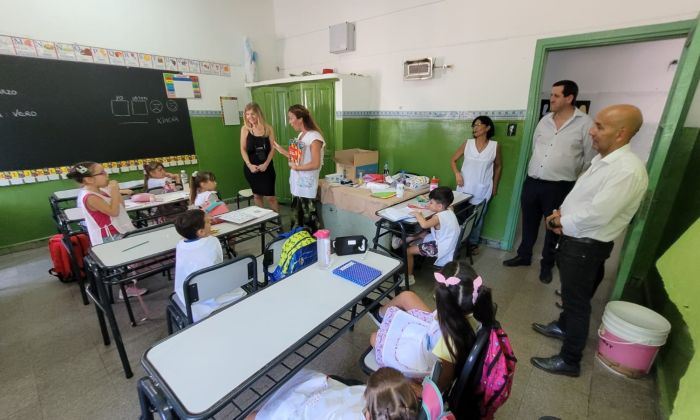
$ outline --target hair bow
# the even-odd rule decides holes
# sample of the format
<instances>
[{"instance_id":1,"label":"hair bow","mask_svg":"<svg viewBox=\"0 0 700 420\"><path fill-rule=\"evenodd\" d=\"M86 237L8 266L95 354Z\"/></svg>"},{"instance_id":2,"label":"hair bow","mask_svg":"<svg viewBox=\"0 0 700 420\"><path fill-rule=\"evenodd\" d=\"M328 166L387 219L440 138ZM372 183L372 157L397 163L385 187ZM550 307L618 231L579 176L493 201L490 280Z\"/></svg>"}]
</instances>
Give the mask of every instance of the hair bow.
<instances>
[{"instance_id":1,"label":"hair bow","mask_svg":"<svg viewBox=\"0 0 700 420\"><path fill-rule=\"evenodd\" d=\"M437 282L440 283L447 285L445 286L457 285L460 283L460 279L457 277L450 277L446 279L441 273L435 271L434 276Z\"/></svg>"},{"instance_id":2,"label":"hair bow","mask_svg":"<svg viewBox=\"0 0 700 420\"><path fill-rule=\"evenodd\" d=\"M192 174L192 177L194 177L198 176L198 171L194 171Z\"/></svg>"},{"instance_id":3,"label":"hair bow","mask_svg":"<svg viewBox=\"0 0 700 420\"><path fill-rule=\"evenodd\" d=\"M478 277L474 279L473 284L472 303L475 304L477 300L478 296L479 288L482 286L483 282L482 278L479 275Z\"/></svg>"},{"instance_id":4,"label":"hair bow","mask_svg":"<svg viewBox=\"0 0 700 420\"><path fill-rule=\"evenodd\" d=\"M76 171L81 174L85 174L89 172L89 169L83 165L77 165L75 168Z\"/></svg>"}]
</instances>

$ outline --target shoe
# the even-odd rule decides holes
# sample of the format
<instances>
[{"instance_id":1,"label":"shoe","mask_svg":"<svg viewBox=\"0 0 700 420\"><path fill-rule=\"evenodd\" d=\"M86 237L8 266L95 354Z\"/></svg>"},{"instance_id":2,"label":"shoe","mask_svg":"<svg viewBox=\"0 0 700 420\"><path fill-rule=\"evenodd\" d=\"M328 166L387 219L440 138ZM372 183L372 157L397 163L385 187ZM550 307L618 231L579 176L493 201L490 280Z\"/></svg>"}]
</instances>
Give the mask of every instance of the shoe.
<instances>
[{"instance_id":1,"label":"shoe","mask_svg":"<svg viewBox=\"0 0 700 420\"><path fill-rule=\"evenodd\" d=\"M411 286L415 284L416 283L415 276L413 275L409 275L408 280L408 285ZM402 273L399 277L399 284L405 285L405 277Z\"/></svg>"},{"instance_id":2,"label":"shoe","mask_svg":"<svg viewBox=\"0 0 700 420\"><path fill-rule=\"evenodd\" d=\"M383 317L379 314L379 310L381 307L381 305L377 305L377 306L370 309L369 313L370 317L378 327L381 326L382 320L383 322ZM368 307L375 303L375 301L365 296L361 301L363 306Z\"/></svg>"},{"instance_id":3,"label":"shoe","mask_svg":"<svg viewBox=\"0 0 700 420\"><path fill-rule=\"evenodd\" d=\"M532 323L532 328L537 332L548 337L553 338L564 340L565 336L565 332L561 330L556 321L553 321L548 324Z\"/></svg>"},{"instance_id":4,"label":"shoe","mask_svg":"<svg viewBox=\"0 0 700 420\"><path fill-rule=\"evenodd\" d=\"M551 283L553 277L552 274L552 268L547 266L541 266L539 277L539 279L542 283L547 284Z\"/></svg>"},{"instance_id":5,"label":"shoe","mask_svg":"<svg viewBox=\"0 0 700 420\"><path fill-rule=\"evenodd\" d=\"M556 307L560 309L563 309L563 304L561 302L557 301L556 300L555 305Z\"/></svg>"},{"instance_id":6,"label":"shoe","mask_svg":"<svg viewBox=\"0 0 700 420\"><path fill-rule=\"evenodd\" d=\"M528 259L518 256L515 257L504 261L503 260L503 265L508 267L523 266L530 266L532 262Z\"/></svg>"},{"instance_id":7,"label":"shoe","mask_svg":"<svg viewBox=\"0 0 700 420\"><path fill-rule=\"evenodd\" d=\"M479 246L476 244L469 244L468 247L470 255L474 255L475 256L479 254Z\"/></svg>"},{"instance_id":8,"label":"shoe","mask_svg":"<svg viewBox=\"0 0 700 420\"><path fill-rule=\"evenodd\" d=\"M393 249L397 249L401 247L402 243L402 241L400 237L396 236L392 236L391 243L392 250Z\"/></svg>"},{"instance_id":9,"label":"shoe","mask_svg":"<svg viewBox=\"0 0 700 420\"><path fill-rule=\"evenodd\" d=\"M556 296L561 296L559 297L563 296L561 294L561 290L559 289L555 289L555 292L554 292Z\"/></svg>"},{"instance_id":10,"label":"shoe","mask_svg":"<svg viewBox=\"0 0 700 420\"><path fill-rule=\"evenodd\" d=\"M534 357L530 359L532 365L549 373L563 375L572 377L576 377L580 376L580 366L577 364L570 364L565 362L559 354L548 358Z\"/></svg>"},{"instance_id":11,"label":"shoe","mask_svg":"<svg viewBox=\"0 0 700 420\"><path fill-rule=\"evenodd\" d=\"M130 286L126 288L126 293L127 297L134 297L141 296L147 293L148 289L144 288L140 288L135 286ZM119 298L120 300L124 300L124 298L121 290L120 288L119 294Z\"/></svg>"}]
</instances>

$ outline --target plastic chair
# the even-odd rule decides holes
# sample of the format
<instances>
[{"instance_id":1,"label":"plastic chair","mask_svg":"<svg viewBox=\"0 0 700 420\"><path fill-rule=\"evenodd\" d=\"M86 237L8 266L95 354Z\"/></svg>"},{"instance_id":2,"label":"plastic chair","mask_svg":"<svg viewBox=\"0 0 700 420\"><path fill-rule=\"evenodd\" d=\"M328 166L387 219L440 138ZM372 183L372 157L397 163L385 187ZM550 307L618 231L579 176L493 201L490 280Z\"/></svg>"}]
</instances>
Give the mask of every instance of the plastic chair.
<instances>
[{"instance_id":1,"label":"plastic chair","mask_svg":"<svg viewBox=\"0 0 700 420\"><path fill-rule=\"evenodd\" d=\"M245 190L240 190L238 191L236 199L237 209L240 209L240 201L243 200L247 200L247 205L250 206L253 195L252 189L243 189Z\"/></svg>"},{"instance_id":2,"label":"plastic chair","mask_svg":"<svg viewBox=\"0 0 700 420\"><path fill-rule=\"evenodd\" d=\"M270 281L270 277L269 268L277 266L280 259L283 246L287 238L277 238L266 245L264 253L258 257L258 279L259 285L264 286L268 285Z\"/></svg>"},{"instance_id":3,"label":"plastic chair","mask_svg":"<svg viewBox=\"0 0 700 420\"><path fill-rule=\"evenodd\" d=\"M454 261L458 260L463 247L466 248L466 254L470 262L473 266L473 257L470 249L467 242L469 236L478 218L478 214L475 210L466 218L460 227L460 233L459 240L455 249L453 257Z\"/></svg>"},{"instance_id":4,"label":"plastic chair","mask_svg":"<svg viewBox=\"0 0 700 420\"><path fill-rule=\"evenodd\" d=\"M184 306L174 292L171 296L169 305L166 310L166 315L169 333L180 329L194 323L192 306L198 302L204 302L210 299L214 299L224 294L242 287L246 294L257 291L257 265L255 257L251 255L246 255L209 267L196 271L188 276L183 285L185 297ZM227 306L241 300L239 299L221 306Z\"/></svg>"}]
</instances>

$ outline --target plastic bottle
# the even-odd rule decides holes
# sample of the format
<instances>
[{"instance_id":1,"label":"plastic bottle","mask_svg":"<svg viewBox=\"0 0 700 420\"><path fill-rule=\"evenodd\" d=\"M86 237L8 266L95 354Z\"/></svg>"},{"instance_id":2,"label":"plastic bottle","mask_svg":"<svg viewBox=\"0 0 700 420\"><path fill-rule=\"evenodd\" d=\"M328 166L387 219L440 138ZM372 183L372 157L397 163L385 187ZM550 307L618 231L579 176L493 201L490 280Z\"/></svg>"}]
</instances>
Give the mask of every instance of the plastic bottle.
<instances>
[{"instance_id":1,"label":"plastic bottle","mask_svg":"<svg viewBox=\"0 0 700 420\"><path fill-rule=\"evenodd\" d=\"M401 182L397 182L396 189L396 197L399 198L403 198L405 190L405 185Z\"/></svg>"},{"instance_id":2,"label":"plastic bottle","mask_svg":"<svg viewBox=\"0 0 700 420\"><path fill-rule=\"evenodd\" d=\"M184 169L180 171L180 177L184 193L185 192L189 192L189 182L187 173Z\"/></svg>"},{"instance_id":3,"label":"plastic bottle","mask_svg":"<svg viewBox=\"0 0 700 420\"><path fill-rule=\"evenodd\" d=\"M399 178L399 183L404 185L405 186L407 182L407 178L406 174L404 170L401 170L400 179Z\"/></svg>"},{"instance_id":4,"label":"plastic bottle","mask_svg":"<svg viewBox=\"0 0 700 420\"><path fill-rule=\"evenodd\" d=\"M434 189L438 188L439 184L439 178L433 176L430 182L429 191L433 191Z\"/></svg>"},{"instance_id":5,"label":"plastic bottle","mask_svg":"<svg viewBox=\"0 0 700 420\"><path fill-rule=\"evenodd\" d=\"M384 165L383 174L385 178L390 175L389 170L389 165L387 160Z\"/></svg>"},{"instance_id":6,"label":"plastic bottle","mask_svg":"<svg viewBox=\"0 0 700 420\"><path fill-rule=\"evenodd\" d=\"M331 263L331 251L330 234L330 230L324 229L320 229L312 235L317 238L317 259L318 263L322 268L326 269L330 267Z\"/></svg>"}]
</instances>

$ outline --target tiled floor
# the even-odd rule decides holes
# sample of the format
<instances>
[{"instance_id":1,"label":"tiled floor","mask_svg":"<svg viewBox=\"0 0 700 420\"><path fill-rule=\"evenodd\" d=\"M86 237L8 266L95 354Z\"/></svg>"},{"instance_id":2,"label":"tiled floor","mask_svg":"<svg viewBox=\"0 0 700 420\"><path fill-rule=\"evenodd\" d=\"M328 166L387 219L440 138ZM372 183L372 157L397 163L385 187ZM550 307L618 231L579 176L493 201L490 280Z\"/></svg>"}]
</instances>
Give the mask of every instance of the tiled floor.
<instances>
[{"instance_id":1,"label":"tiled floor","mask_svg":"<svg viewBox=\"0 0 700 420\"><path fill-rule=\"evenodd\" d=\"M93 306L82 306L77 284L63 284L46 273L51 264L44 248L0 256L0 419L135 419L139 414L135 381L145 374L140 365L140 357L147 348L167 335L163 310L173 284L158 275L143 282L151 291L145 298L150 314L149 319L136 327L129 327L123 305L119 304L115 307L134 373L134 378L125 379L114 346L103 346ZM543 415L554 415L564 419L657 419L653 379L630 380L611 373L593 358L597 344L596 328L599 324L605 301L612 286L612 268L617 262L617 253L608 262L608 274L593 303L592 327L579 378L567 378L549 375L532 367L528 360L532 355L548 356L558 351L560 342L539 335L530 328L531 321L548 322L557 316L554 291L558 286L557 273L553 284L543 285L538 280L538 266L505 269L500 263L508 254L496 249L484 249L474 260L475 267L492 289L498 306L498 318L508 333L519 360L512 395L496 415L497 419L536 419ZM343 336L309 366L324 372L365 380L365 376L358 367L358 357L367 348L369 335L374 329L374 324L363 318L356 330ZM432 285L428 269L418 272L418 292L428 299ZM258 242L249 242L247 246L238 246L239 253L258 251ZM133 301L137 317L145 317L141 308Z\"/></svg>"}]
</instances>

